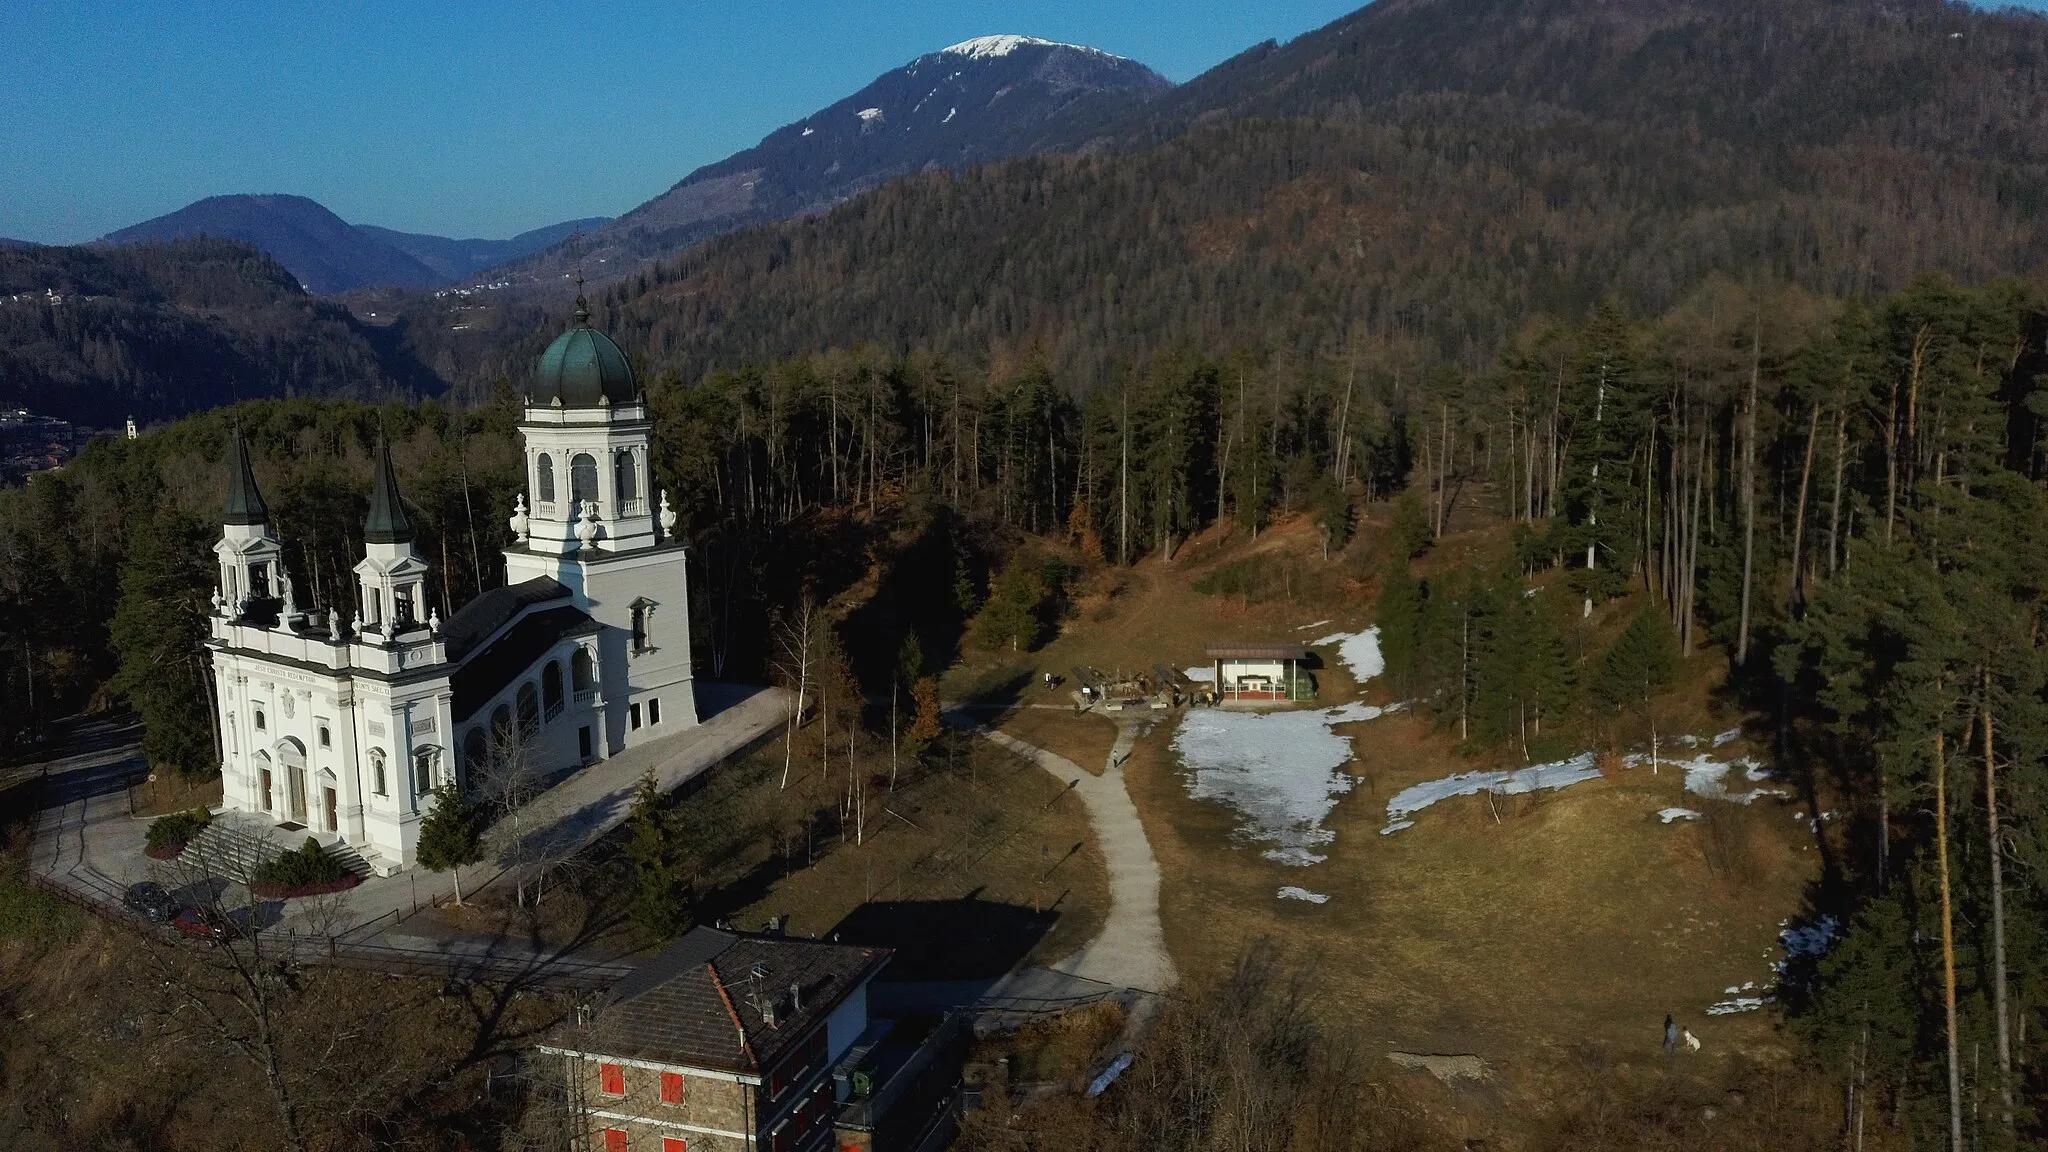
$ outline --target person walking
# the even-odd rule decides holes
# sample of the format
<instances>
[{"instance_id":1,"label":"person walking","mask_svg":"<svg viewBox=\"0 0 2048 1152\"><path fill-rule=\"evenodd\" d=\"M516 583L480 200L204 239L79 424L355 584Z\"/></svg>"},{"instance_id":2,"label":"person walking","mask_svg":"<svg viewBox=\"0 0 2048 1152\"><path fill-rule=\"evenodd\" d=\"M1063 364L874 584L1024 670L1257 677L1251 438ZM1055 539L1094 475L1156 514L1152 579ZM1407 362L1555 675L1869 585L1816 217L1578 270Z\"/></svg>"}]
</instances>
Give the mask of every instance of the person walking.
<instances>
[{"instance_id":1,"label":"person walking","mask_svg":"<svg viewBox=\"0 0 2048 1152\"><path fill-rule=\"evenodd\" d=\"M1668 1014L1665 1018L1663 1027L1662 1050L1667 1053L1675 1053L1680 1042L1679 1030L1672 1016Z\"/></svg>"}]
</instances>

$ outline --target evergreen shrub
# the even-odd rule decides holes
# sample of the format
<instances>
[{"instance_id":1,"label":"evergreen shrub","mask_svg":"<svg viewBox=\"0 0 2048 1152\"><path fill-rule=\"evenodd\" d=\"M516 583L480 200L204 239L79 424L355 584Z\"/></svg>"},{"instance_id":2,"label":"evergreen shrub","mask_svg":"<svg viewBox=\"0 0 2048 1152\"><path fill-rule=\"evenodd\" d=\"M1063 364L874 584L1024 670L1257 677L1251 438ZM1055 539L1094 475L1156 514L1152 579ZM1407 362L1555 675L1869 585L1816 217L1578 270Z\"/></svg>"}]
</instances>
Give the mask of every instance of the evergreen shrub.
<instances>
[{"instance_id":1,"label":"evergreen shrub","mask_svg":"<svg viewBox=\"0 0 2048 1152\"><path fill-rule=\"evenodd\" d=\"M155 859L171 859L180 854L189 841L211 822L211 813L202 806L167 814L152 821L146 832L146 854Z\"/></svg>"},{"instance_id":2,"label":"evergreen shrub","mask_svg":"<svg viewBox=\"0 0 2048 1152\"><path fill-rule=\"evenodd\" d=\"M360 879L325 852L315 838L309 836L298 849L283 853L265 862L254 871L249 886L252 893L266 898L309 896L345 890L356 885Z\"/></svg>"}]
</instances>

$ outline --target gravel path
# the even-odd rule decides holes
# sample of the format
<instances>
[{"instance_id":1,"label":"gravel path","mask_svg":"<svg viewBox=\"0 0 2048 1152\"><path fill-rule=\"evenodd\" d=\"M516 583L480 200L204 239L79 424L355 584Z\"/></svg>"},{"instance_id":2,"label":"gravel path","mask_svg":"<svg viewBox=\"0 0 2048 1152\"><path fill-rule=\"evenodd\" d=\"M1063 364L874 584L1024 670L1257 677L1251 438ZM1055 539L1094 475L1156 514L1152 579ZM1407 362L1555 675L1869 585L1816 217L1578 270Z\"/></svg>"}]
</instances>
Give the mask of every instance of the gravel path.
<instances>
[{"instance_id":1,"label":"gravel path","mask_svg":"<svg viewBox=\"0 0 2048 1152\"><path fill-rule=\"evenodd\" d=\"M1178 977L1165 947L1159 912L1160 871L1136 809L1126 789L1122 767L1137 734L1131 726L1121 726L1105 772L1099 776L1089 774L1072 761L955 712L947 714L950 722L1041 766L1057 778L1069 782L1085 804L1107 866L1112 901L1101 932L1080 950L1051 967L1070 975L1120 987L1160 993L1173 985Z\"/></svg>"}]
</instances>

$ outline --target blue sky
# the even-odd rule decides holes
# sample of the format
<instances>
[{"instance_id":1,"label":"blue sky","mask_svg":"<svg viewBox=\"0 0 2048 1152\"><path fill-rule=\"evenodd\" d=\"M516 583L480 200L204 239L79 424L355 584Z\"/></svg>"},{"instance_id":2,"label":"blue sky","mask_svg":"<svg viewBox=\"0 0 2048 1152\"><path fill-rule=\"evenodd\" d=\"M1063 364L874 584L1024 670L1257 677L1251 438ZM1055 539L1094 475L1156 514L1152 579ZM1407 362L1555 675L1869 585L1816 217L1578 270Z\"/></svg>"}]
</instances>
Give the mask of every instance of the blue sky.
<instances>
[{"instance_id":1,"label":"blue sky","mask_svg":"<svg viewBox=\"0 0 2048 1152\"><path fill-rule=\"evenodd\" d=\"M152 0L0 0L0 235L51 243L80 242L219 192L291 192L314 197L350 221L446 235L499 237L558 220L619 213L663 190L695 167L734 152L919 54L977 35L1015 32L1087 44L1139 59L1179 82L1266 38L1289 39L1345 14L1362 0L1099 0L1064 3L705 2L628 4L452 3L159 3Z\"/></svg>"}]
</instances>

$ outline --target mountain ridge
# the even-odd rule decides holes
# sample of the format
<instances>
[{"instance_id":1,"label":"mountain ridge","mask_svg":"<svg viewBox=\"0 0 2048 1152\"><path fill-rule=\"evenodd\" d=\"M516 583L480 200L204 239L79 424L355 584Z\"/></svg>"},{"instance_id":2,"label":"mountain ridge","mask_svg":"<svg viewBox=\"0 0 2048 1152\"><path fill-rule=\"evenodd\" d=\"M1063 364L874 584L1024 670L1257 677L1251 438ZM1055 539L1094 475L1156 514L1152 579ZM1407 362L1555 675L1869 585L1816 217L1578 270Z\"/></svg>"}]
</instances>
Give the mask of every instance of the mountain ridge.
<instances>
[{"instance_id":1,"label":"mountain ridge","mask_svg":"<svg viewBox=\"0 0 2048 1152\"><path fill-rule=\"evenodd\" d=\"M1335 354L1349 328L1417 342L1481 371L1518 327L1539 314L1576 316L1608 299L1653 315L1711 276L1771 277L1831 295L1866 295L1899 287L1932 267L1975 279L2048 267L2048 19L1907 0L1878 11L1837 0L1653 0L1627 7L1590 0L1384 0L1285 45L1264 43L1118 117L1065 120L1059 152L907 176L816 214L723 235L603 292L598 317L686 381L714 369L865 343L1000 366L1035 355L1084 392L1160 346L1257 347L1308 360ZM516 372L537 340L508 327L476 372Z\"/></svg>"},{"instance_id":2,"label":"mountain ridge","mask_svg":"<svg viewBox=\"0 0 2048 1152\"><path fill-rule=\"evenodd\" d=\"M296 273L242 240L196 238L127 244L0 248L0 402L89 425L113 426L129 416L148 422L258 396L339 395L370 399L437 395L445 385L405 351L402 324L382 329L361 323L341 304L305 292Z\"/></svg>"},{"instance_id":3,"label":"mountain ridge","mask_svg":"<svg viewBox=\"0 0 2048 1152\"><path fill-rule=\"evenodd\" d=\"M597 226L606 218L596 217L544 226L505 240L452 239L347 222L315 200L291 194L224 194L203 198L173 212L108 233L100 242L115 245L207 237L244 241L264 251L290 270L309 291L324 295L373 285L430 288L464 279L484 268L545 247L576 231Z\"/></svg>"},{"instance_id":4,"label":"mountain ridge","mask_svg":"<svg viewBox=\"0 0 2048 1152\"><path fill-rule=\"evenodd\" d=\"M1165 78L1136 61L1095 48L1017 35L976 37L920 56L875 78L855 92L768 134L750 148L697 168L666 190L585 237L487 271L491 278L547 287L575 271L600 284L634 274L651 262L738 227L821 211L885 180L934 166L953 167L1035 151L1046 139L1062 138L1058 124L1095 102L1119 105L1150 98L1173 87Z\"/></svg>"}]
</instances>

